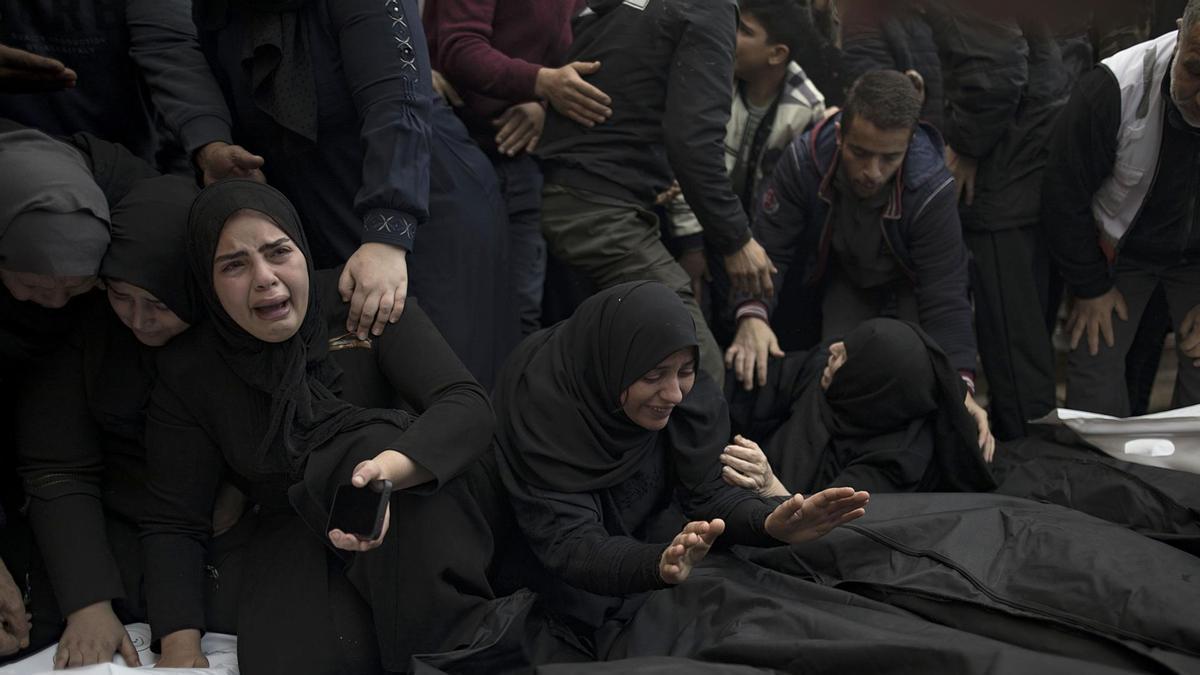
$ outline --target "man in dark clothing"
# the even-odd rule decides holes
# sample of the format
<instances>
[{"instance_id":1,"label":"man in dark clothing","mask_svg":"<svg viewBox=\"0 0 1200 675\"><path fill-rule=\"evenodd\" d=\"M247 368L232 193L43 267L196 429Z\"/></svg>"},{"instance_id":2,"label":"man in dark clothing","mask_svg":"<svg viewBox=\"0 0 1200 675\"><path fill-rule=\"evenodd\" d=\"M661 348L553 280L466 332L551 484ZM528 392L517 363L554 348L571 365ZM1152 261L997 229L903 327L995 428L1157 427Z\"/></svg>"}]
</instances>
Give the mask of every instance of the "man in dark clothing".
<instances>
[{"instance_id":1,"label":"man in dark clothing","mask_svg":"<svg viewBox=\"0 0 1200 675\"><path fill-rule=\"evenodd\" d=\"M1200 355L1200 262L1200 229L1196 225L1196 187L1200 174L1200 0L1190 0L1180 30L1113 55L1079 82L1053 139L1044 190L1057 197L1043 206L1043 221L1055 258L1075 300L1068 323L1072 349L1068 359L1068 407L1121 416L1130 414L1124 378L1125 359L1147 303L1158 286L1165 291L1181 354L1174 398L1176 406L1200 403L1200 377L1193 359Z\"/></svg>"},{"instance_id":2,"label":"man in dark clothing","mask_svg":"<svg viewBox=\"0 0 1200 675\"><path fill-rule=\"evenodd\" d=\"M578 20L569 61L600 61L601 68L587 80L612 98L612 118L589 128L553 111L548 115L541 151L546 177L541 225L554 255L585 273L601 288L632 280L658 280L677 291L689 306L701 337L700 367L720 382L724 372L719 351L694 298L689 277L661 243L659 223L652 211L656 196L670 186L673 174L700 222L708 248L722 255L733 284L755 295L770 294L772 266L761 246L752 238L747 219L725 173L723 138L730 113L737 14L734 0L589 0L589 7Z\"/></svg>"},{"instance_id":3,"label":"man in dark clothing","mask_svg":"<svg viewBox=\"0 0 1200 675\"><path fill-rule=\"evenodd\" d=\"M1012 13L990 14L963 8L960 3L930 0L924 13L939 47L945 84L947 161L962 196L961 213L965 242L973 254L972 285L979 350L997 436L1004 440L1024 436L1026 422L1055 408L1055 374L1050 332L1057 303L1051 294L1050 259L1037 227L1047 144L1055 118L1068 98L1071 79L1091 62L1091 49L1082 32L1053 31L1046 21L1021 18Z\"/></svg>"},{"instance_id":4,"label":"man in dark clothing","mask_svg":"<svg viewBox=\"0 0 1200 675\"><path fill-rule=\"evenodd\" d=\"M903 72L913 71L920 75L923 82L925 99L921 114L923 120L941 130L944 120L944 99L941 64L932 28L926 20L923 7L917 2L896 3L879 0L860 0L849 4L843 11L843 62L847 78L852 81L869 71L879 69L891 69Z\"/></svg>"},{"instance_id":5,"label":"man in dark clothing","mask_svg":"<svg viewBox=\"0 0 1200 675\"><path fill-rule=\"evenodd\" d=\"M895 71L874 71L860 78L848 94L844 113L827 120L792 143L779 162L758 207L753 228L778 266L779 305L746 298L737 309L738 333L725 358L745 388L766 384L768 357L784 355L770 324L771 314L788 315L806 325L820 325L820 335L810 335L809 344L791 344L792 348L805 348L818 339L831 341L871 318L886 316L916 322L937 342L969 385L973 382L976 352L967 287L967 253L962 239L952 180L943 162L941 137L930 127L918 123L921 101L910 78ZM980 444L987 438L987 417L968 394L967 403L980 424Z\"/></svg>"},{"instance_id":6,"label":"man in dark clothing","mask_svg":"<svg viewBox=\"0 0 1200 675\"><path fill-rule=\"evenodd\" d=\"M508 211L511 279L523 335L539 329L546 260L545 242L540 231L542 172L529 153L535 150L542 133L546 113L541 98L584 125L606 119L608 97L580 77L596 71L597 63L562 63L571 42L570 20L575 8L565 0L431 0L425 7L424 22L430 34L434 68L441 72L463 100L458 113L495 167Z\"/></svg>"},{"instance_id":7,"label":"man in dark clothing","mask_svg":"<svg viewBox=\"0 0 1200 675\"><path fill-rule=\"evenodd\" d=\"M262 159L232 144L229 114L218 87L198 46L189 3L176 0L101 0L73 3L71 12L54 0L0 0L0 43L6 51L5 60L48 59L61 67L42 87L25 87L25 93L0 97L0 115L57 136L85 132L122 145L148 161L169 169L181 150L207 181L233 175L257 175ZM165 126L172 139L162 139L158 126Z\"/></svg>"}]
</instances>

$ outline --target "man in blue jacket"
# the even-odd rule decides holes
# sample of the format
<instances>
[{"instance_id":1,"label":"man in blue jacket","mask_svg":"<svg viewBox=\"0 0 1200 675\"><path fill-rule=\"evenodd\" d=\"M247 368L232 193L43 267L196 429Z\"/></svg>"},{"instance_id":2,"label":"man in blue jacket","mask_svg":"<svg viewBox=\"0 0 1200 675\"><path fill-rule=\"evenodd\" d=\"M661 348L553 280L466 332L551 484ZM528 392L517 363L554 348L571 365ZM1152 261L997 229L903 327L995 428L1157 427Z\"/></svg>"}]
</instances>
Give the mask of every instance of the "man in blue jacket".
<instances>
[{"instance_id":1,"label":"man in blue jacket","mask_svg":"<svg viewBox=\"0 0 1200 675\"><path fill-rule=\"evenodd\" d=\"M767 301L747 299L737 309L738 331L725 359L746 389L765 383L768 357L784 355L771 324L799 326L799 330L786 332L790 349L805 348L818 340L830 341L870 318L885 316L916 322L935 339L972 389L976 359L976 344L968 295L968 260L957 209L954 182L943 161L944 146L936 130L918 123L922 101L910 78L895 71L873 71L862 76L850 90L843 111L794 141L777 164L774 174L757 207L753 231L778 269L774 287L782 290ZM981 444L988 438L986 416L968 395L968 405L980 422Z\"/></svg>"}]
</instances>

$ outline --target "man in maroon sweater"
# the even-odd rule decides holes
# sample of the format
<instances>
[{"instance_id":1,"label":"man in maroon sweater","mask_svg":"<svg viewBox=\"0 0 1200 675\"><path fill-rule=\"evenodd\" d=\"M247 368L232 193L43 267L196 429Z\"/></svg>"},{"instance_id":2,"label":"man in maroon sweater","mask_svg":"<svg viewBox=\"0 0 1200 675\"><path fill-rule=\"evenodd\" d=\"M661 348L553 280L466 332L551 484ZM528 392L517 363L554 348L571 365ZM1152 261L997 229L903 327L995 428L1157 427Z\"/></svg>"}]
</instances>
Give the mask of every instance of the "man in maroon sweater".
<instances>
[{"instance_id":1,"label":"man in maroon sweater","mask_svg":"<svg viewBox=\"0 0 1200 675\"><path fill-rule=\"evenodd\" d=\"M504 193L510 222L510 259L512 263L512 284L524 334L538 330L545 269L546 248L540 229L542 175L530 153L536 148L545 118L544 100L565 115L587 126L604 121L610 115L608 96L581 78L601 68L599 62L562 64L571 42L570 19L585 3L560 0L426 0L424 20L435 67L445 79L459 100L458 110L473 136L493 161Z\"/></svg>"}]
</instances>

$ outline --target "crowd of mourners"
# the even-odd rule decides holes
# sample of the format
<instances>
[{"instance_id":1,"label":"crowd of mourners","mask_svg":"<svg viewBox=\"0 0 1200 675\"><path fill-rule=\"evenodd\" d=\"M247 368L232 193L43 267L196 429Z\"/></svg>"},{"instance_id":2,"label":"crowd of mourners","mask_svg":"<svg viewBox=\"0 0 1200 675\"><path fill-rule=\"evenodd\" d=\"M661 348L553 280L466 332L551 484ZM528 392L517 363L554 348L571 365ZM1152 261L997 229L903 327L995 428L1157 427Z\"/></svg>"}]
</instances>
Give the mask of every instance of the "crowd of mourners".
<instances>
[{"instance_id":1,"label":"crowd of mourners","mask_svg":"<svg viewBox=\"0 0 1200 675\"><path fill-rule=\"evenodd\" d=\"M649 592L683 583L712 548L808 543L864 515L883 492L988 492L992 458L1056 406L1056 329L1065 337L1066 407L1122 417L1144 413L1168 333L1180 354L1173 406L1200 404L1200 0L1060 4L920 0L0 0L0 655L17 659L56 641L56 668L140 659L124 625L149 622L162 666L204 667L203 632L235 633L243 673L405 673L413 656L469 647L515 597L535 597L540 639L560 639L556 658L589 659L604 627L631 617ZM379 536L330 527L332 501L340 486L375 491L387 480L393 489Z\"/></svg>"}]
</instances>

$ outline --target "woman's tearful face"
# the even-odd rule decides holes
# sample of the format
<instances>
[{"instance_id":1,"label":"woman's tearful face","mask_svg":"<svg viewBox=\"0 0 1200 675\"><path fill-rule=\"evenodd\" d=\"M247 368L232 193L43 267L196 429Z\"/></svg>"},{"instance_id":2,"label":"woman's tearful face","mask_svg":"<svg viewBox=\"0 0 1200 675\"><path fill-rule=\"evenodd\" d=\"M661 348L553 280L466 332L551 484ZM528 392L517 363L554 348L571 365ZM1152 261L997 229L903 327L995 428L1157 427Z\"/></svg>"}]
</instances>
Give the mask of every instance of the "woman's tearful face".
<instances>
[{"instance_id":1,"label":"woman's tearful face","mask_svg":"<svg viewBox=\"0 0 1200 675\"><path fill-rule=\"evenodd\" d=\"M285 342L299 331L308 309L309 281L306 259L296 244L267 216L256 211L244 210L236 213L227 220L220 235L212 268L214 290L222 306L235 323L255 338L270 343Z\"/></svg>"}]
</instances>

